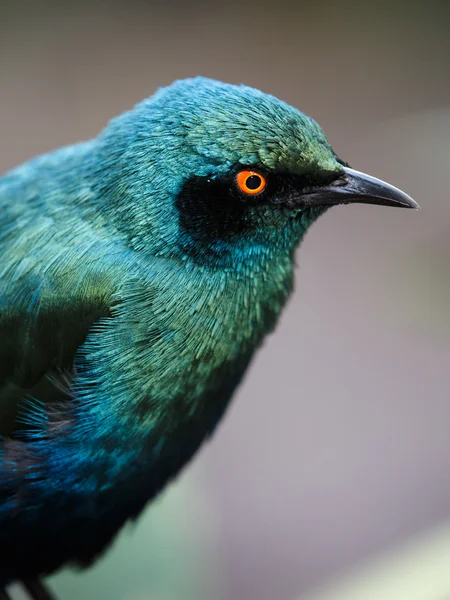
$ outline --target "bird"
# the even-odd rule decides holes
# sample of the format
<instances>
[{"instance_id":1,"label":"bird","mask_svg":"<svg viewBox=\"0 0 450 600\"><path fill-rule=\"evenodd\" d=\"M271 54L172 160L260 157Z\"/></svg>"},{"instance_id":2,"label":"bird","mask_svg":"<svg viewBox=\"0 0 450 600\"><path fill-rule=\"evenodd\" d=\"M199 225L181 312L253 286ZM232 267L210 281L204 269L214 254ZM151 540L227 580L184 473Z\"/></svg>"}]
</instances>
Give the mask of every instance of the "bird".
<instances>
[{"instance_id":1,"label":"bird","mask_svg":"<svg viewBox=\"0 0 450 600\"><path fill-rule=\"evenodd\" d=\"M169 483L217 428L256 351L275 324L293 288L295 252L310 226L333 205L360 203L419 209L417 202L396 187L354 169L337 156L317 122L278 98L246 85L225 83L202 76L175 81L109 122L96 138L71 145L31 159L0 177L0 598L8 598L7 585L22 581L33 598L51 598L41 579L65 566L89 567L104 553L124 523L137 518L147 504Z\"/></svg>"}]
</instances>

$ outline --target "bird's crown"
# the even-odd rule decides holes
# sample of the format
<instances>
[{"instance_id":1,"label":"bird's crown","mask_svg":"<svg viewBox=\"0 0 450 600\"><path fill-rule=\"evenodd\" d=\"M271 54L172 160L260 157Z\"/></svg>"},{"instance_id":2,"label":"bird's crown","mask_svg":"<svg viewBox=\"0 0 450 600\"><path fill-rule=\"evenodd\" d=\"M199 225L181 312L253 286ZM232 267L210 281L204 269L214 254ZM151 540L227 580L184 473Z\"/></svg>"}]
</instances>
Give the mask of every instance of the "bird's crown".
<instances>
[{"instance_id":1,"label":"bird's crown","mask_svg":"<svg viewBox=\"0 0 450 600\"><path fill-rule=\"evenodd\" d=\"M226 169L228 165L243 164L260 164L266 168L296 172L314 169L333 171L339 168L336 157L321 128L314 120L277 98L245 85L233 85L202 77L177 81L169 87L160 89L154 96L142 103L139 107L153 111L159 108L165 121L169 121L174 132L183 138L186 144L202 156Z\"/></svg>"}]
</instances>

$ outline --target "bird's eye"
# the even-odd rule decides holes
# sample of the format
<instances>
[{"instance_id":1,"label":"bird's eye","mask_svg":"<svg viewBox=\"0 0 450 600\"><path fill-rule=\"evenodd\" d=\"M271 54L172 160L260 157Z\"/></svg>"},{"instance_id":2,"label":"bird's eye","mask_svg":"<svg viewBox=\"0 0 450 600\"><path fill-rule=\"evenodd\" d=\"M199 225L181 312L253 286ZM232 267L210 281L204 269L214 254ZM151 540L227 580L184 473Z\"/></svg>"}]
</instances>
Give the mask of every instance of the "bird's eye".
<instances>
[{"instance_id":1,"label":"bird's eye","mask_svg":"<svg viewBox=\"0 0 450 600\"><path fill-rule=\"evenodd\" d=\"M237 174L236 180L238 186L241 191L248 195L255 195L260 193L266 188L267 182L266 178L261 174L257 172L248 170L243 170Z\"/></svg>"}]
</instances>

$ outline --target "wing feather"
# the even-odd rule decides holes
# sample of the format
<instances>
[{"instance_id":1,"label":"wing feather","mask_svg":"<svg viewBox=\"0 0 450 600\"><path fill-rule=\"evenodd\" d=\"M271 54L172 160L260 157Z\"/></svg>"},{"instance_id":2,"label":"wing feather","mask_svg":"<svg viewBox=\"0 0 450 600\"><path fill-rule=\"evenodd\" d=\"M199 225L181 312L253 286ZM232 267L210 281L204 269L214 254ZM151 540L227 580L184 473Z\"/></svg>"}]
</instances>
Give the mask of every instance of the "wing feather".
<instances>
[{"instance_id":1,"label":"wing feather","mask_svg":"<svg viewBox=\"0 0 450 600\"><path fill-rule=\"evenodd\" d=\"M94 227L83 214L82 205L65 197L62 193L55 193L46 170L28 171L23 167L0 179L0 435L10 435L19 427L21 404L25 398L30 397L44 403L68 400L67 390L75 353L86 337L93 323L110 314L111 299L120 279L120 255L123 249L115 247L100 226Z\"/></svg>"}]
</instances>

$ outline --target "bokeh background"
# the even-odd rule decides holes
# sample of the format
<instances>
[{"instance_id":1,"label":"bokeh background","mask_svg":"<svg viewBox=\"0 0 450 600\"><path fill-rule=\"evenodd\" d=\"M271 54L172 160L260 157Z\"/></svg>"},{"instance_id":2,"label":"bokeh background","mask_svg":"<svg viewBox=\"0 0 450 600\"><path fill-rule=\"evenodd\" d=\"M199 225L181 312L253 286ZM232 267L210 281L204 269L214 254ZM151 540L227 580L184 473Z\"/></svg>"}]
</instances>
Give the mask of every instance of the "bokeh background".
<instances>
[{"instance_id":1,"label":"bokeh background","mask_svg":"<svg viewBox=\"0 0 450 600\"><path fill-rule=\"evenodd\" d=\"M187 600L402 599L444 600L450 596L450 4L446 2L336 2L320 0L313 2L193 2L179 0L111 2L0 0L0 172L52 148L95 136L110 118L177 78L201 74L234 83L245 82L288 101L320 121L336 151L356 169L365 170L404 189L423 206L420 212L365 206L342 207L331 210L315 224L298 253L297 288L277 330L259 354L217 434L179 478L137 522L122 533L109 554L87 573L62 572L48 581L64 600Z\"/></svg>"}]
</instances>

